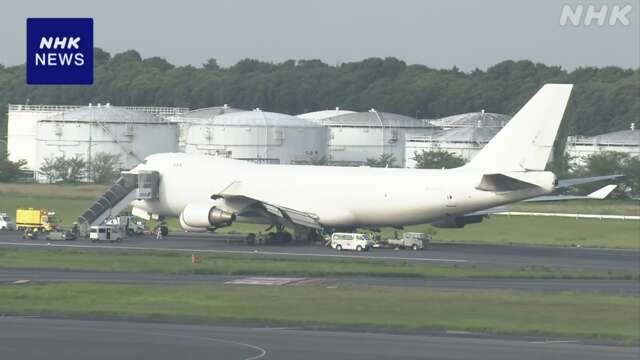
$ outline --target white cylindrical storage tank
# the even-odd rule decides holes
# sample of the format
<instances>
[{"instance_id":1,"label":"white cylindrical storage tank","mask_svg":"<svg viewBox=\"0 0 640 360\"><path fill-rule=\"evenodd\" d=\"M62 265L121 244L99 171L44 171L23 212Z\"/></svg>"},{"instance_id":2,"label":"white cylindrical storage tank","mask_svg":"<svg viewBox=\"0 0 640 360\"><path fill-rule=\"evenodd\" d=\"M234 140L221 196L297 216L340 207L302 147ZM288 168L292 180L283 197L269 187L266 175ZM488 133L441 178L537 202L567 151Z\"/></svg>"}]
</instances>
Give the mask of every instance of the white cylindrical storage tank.
<instances>
[{"instance_id":1,"label":"white cylindrical storage tank","mask_svg":"<svg viewBox=\"0 0 640 360\"><path fill-rule=\"evenodd\" d=\"M640 129L637 129L635 123L631 123L629 129L602 134L590 137L578 136L568 136L565 151L571 158L572 163L580 166L585 164L586 159L593 154L610 151L626 153L632 157L640 157Z\"/></svg>"},{"instance_id":2,"label":"white cylindrical storage tank","mask_svg":"<svg viewBox=\"0 0 640 360\"><path fill-rule=\"evenodd\" d=\"M36 140L37 122L58 113L72 109L73 107L66 106L46 105L9 105L8 117L7 148L9 156L9 160L13 161L26 160L26 168L30 170L37 169L36 148Z\"/></svg>"},{"instance_id":3,"label":"white cylindrical storage tank","mask_svg":"<svg viewBox=\"0 0 640 360\"><path fill-rule=\"evenodd\" d=\"M292 164L310 163L326 157L327 135L327 129L320 125L310 121L284 114L255 110L250 111L226 113L200 123L192 123L188 131L185 149L185 153L205 154L252 161L261 163Z\"/></svg>"},{"instance_id":4,"label":"white cylindrical storage tank","mask_svg":"<svg viewBox=\"0 0 640 360\"><path fill-rule=\"evenodd\" d=\"M169 119L177 124L179 133L178 142L178 151L185 151L185 149L188 131L190 126L195 123L201 123L210 121L215 117L223 114L244 111L246 110L230 107L226 103L225 105L198 109L194 110L170 117Z\"/></svg>"},{"instance_id":5,"label":"white cylindrical storage tank","mask_svg":"<svg viewBox=\"0 0 640 360\"><path fill-rule=\"evenodd\" d=\"M479 112L466 113L453 115L429 121L434 126L440 127L444 129L452 128L473 127L503 128L510 119L510 116L502 114L486 112L483 110Z\"/></svg>"},{"instance_id":6,"label":"white cylindrical storage tank","mask_svg":"<svg viewBox=\"0 0 640 360\"><path fill-rule=\"evenodd\" d=\"M451 128L438 131L431 135L426 136L416 135L407 136L405 143L405 157L407 160L405 167L414 168L416 164L415 157L416 153L420 154L423 151L429 152L434 151L445 151L460 156L467 162L477 155L480 151L499 131L500 127L463 127L459 128Z\"/></svg>"},{"instance_id":7,"label":"white cylindrical storage tank","mask_svg":"<svg viewBox=\"0 0 640 360\"><path fill-rule=\"evenodd\" d=\"M424 151L445 151L453 153L461 157L466 161L471 160L491 139L510 120L510 116L496 113L490 113L483 111L458 114L432 120L428 120L429 124L438 130L433 133L425 135L421 134L412 134L405 139L405 167L415 168L415 154Z\"/></svg>"},{"instance_id":8,"label":"white cylindrical storage tank","mask_svg":"<svg viewBox=\"0 0 640 360\"><path fill-rule=\"evenodd\" d=\"M300 118L301 118L315 122L320 123L324 120L342 115L351 114L355 113L355 111L347 110L343 110L338 107L334 109L323 110L311 112L295 115Z\"/></svg>"},{"instance_id":9,"label":"white cylindrical storage tank","mask_svg":"<svg viewBox=\"0 0 640 360\"><path fill-rule=\"evenodd\" d=\"M119 156L119 161L122 169L131 169L149 155L156 153L177 151L177 142L178 132L177 125L162 118L146 112L132 110L108 105L101 106L89 106L56 114L48 118L38 121L36 133L36 155L37 169L41 166L45 159L63 156L67 158L77 156L90 163L96 154L105 153Z\"/></svg>"},{"instance_id":10,"label":"white cylindrical storage tank","mask_svg":"<svg viewBox=\"0 0 640 360\"><path fill-rule=\"evenodd\" d=\"M405 166L405 138L407 134L430 134L434 130L425 121L402 115L377 111L373 109L367 112L349 113L322 120L322 124L330 129L328 152L329 162L338 165L356 165L366 163L367 159L377 159L383 154L391 154L395 159L394 166Z\"/></svg>"}]
</instances>

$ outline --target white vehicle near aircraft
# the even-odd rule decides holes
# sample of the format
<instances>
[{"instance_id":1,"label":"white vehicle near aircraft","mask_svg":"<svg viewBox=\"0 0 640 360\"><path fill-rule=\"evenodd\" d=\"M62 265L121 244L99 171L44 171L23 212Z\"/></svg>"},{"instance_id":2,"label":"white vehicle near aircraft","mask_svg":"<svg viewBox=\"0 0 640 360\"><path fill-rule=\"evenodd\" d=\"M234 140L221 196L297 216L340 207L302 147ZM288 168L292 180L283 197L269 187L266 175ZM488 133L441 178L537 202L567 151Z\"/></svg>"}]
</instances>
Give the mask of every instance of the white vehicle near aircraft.
<instances>
[{"instance_id":1,"label":"white vehicle near aircraft","mask_svg":"<svg viewBox=\"0 0 640 360\"><path fill-rule=\"evenodd\" d=\"M121 232L125 233L130 236L137 235L142 235L145 231L145 225L137 218L133 216L129 215L121 215L110 218L104 224L113 227L118 227Z\"/></svg>"},{"instance_id":2,"label":"white vehicle near aircraft","mask_svg":"<svg viewBox=\"0 0 640 360\"><path fill-rule=\"evenodd\" d=\"M0 230L15 230L16 226L15 227L15 223L6 213L0 212Z\"/></svg>"},{"instance_id":3,"label":"white vehicle near aircraft","mask_svg":"<svg viewBox=\"0 0 640 360\"><path fill-rule=\"evenodd\" d=\"M78 219L86 225L100 224L109 213L123 209L131 203L134 215L147 219L177 216L183 229L187 231L211 231L238 222L258 223L293 228L297 233L314 234L316 230L352 231L358 228L401 227L407 225L430 223L444 227L459 227L483 220L481 215L464 215L531 198L552 194L559 186L556 176L545 169L572 89L571 84L546 84L534 95L472 161L461 167L453 169L412 169L259 164L219 157L179 153L154 154L126 174Z\"/></svg>"},{"instance_id":4,"label":"white vehicle near aircraft","mask_svg":"<svg viewBox=\"0 0 640 360\"><path fill-rule=\"evenodd\" d=\"M363 251L367 251L371 249L373 245L373 243L366 234L360 233L333 233L331 236L330 246L338 251L347 250Z\"/></svg>"},{"instance_id":5,"label":"white vehicle near aircraft","mask_svg":"<svg viewBox=\"0 0 640 360\"><path fill-rule=\"evenodd\" d=\"M428 243L431 239L429 236L423 233L413 232L404 232L400 238L396 233L395 238L391 238L384 240L379 241L374 247L391 247L400 249L404 249L421 250L425 248L425 243Z\"/></svg>"},{"instance_id":6,"label":"white vehicle near aircraft","mask_svg":"<svg viewBox=\"0 0 640 360\"><path fill-rule=\"evenodd\" d=\"M119 242L123 240L123 235L119 228L113 226L107 225L105 226L91 226L89 234L89 238L91 242L98 242L102 241L111 242Z\"/></svg>"}]
</instances>

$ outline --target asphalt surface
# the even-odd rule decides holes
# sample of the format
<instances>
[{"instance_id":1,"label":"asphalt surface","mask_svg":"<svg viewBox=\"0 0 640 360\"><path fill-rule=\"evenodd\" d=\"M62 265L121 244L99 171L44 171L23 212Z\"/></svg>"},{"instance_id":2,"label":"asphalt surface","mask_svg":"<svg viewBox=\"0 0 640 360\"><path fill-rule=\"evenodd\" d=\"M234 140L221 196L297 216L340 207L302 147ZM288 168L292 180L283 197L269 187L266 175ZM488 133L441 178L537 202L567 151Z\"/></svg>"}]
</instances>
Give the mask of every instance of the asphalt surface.
<instances>
[{"instance_id":1,"label":"asphalt surface","mask_svg":"<svg viewBox=\"0 0 640 360\"><path fill-rule=\"evenodd\" d=\"M580 293L598 293L611 295L634 296L640 296L640 283L636 280L573 280L563 279L559 280L551 279L427 279L384 277L318 277L316 278L296 278L286 286L310 285L332 287L357 286L414 287L442 291L465 290L501 290L543 292L559 292L568 291ZM31 282L62 282L66 283L81 282L93 282L160 285L165 286L190 285L194 284L203 285L222 285L253 277L249 276L216 275L204 274L163 274L75 271L20 269L1 269L0 274L0 284L10 284L14 282L27 280ZM272 279L288 279L288 277L268 277Z\"/></svg>"},{"instance_id":2,"label":"asphalt surface","mask_svg":"<svg viewBox=\"0 0 640 360\"><path fill-rule=\"evenodd\" d=\"M242 359L246 360L269 359L289 360L294 359L470 359L478 360L487 359L495 360L508 359L559 359L566 360L639 359L640 349L636 347L608 346L584 344L570 339L531 339L483 338L471 335L412 335L308 330L292 328L249 328L185 325L159 323L0 317L0 346L2 358L28 360L87 359L104 360L149 359L157 360L174 359Z\"/></svg>"},{"instance_id":3,"label":"asphalt surface","mask_svg":"<svg viewBox=\"0 0 640 360\"><path fill-rule=\"evenodd\" d=\"M98 250L115 250L132 252L149 251L177 251L222 254L242 254L312 258L346 258L379 259L389 261L411 261L464 266L518 268L534 266L543 266L555 269L595 272L619 272L637 275L640 271L640 250L624 250L494 245L480 245L435 243L427 245L427 249L420 251L385 249L374 249L366 253L346 252L339 253L328 247L307 245L269 246L249 246L231 241L238 237L216 234L193 234L179 233L171 234L162 240L156 240L148 236L129 238L120 243L92 243L84 240L61 242L48 242L44 240L23 240L18 232L0 232L0 246L25 247L41 246L91 248Z\"/></svg>"}]
</instances>

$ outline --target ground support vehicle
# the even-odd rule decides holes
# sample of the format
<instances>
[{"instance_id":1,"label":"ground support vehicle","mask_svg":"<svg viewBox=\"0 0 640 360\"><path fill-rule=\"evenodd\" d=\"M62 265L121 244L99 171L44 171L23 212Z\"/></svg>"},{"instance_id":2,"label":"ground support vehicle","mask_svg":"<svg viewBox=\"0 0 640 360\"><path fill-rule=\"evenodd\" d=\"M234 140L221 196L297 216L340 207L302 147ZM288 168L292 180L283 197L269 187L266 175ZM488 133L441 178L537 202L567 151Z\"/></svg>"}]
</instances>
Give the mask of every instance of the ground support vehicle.
<instances>
[{"instance_id":1,"label":"ground support vehicle","mask_svg":"<svg viewBox=\"0 0 640 360\"><path fill-rule=\"evenodd\" d=\"M15 223L6 213L2 212L0 212L0 230L15 230Z\"/></svg>"},{"instance_id":2,"label":"ground support vehicle","mask_svg":"<svg viewBox=\"0 0 640 360\"><path fill-rule=\"evenodd\" d=\"M89 234L89 238L91 242L98 242L102 241L111 242L120 242L123 238L123 234L118 227L111 226L107 225L101 226L91 226Z\"/></svg>"},{"instance_id":3,"label":"ground support vehicle","mask_svg":"<svg viewBox=\"0 0 640 360\"><path fill-rule=\"evenodd\" d=\"M73 232L69 231L66 231L58 229L59 230L54 230L47 233L46 235L46 239L48 240L55 241L76 240L77 236Z\"/></svg>"},{"instance_id":4,"label":"ground support vehicle","mask_svg":"<svg viewBox=\"0 0 640 360\"><path fill-rule=\"evenodd\" d=\"M128 215L120 215L110 219L106 221L106 225L120 228L121 232L126 233L127 236L141 235L145 234L146 227L144 223L139 219L134 216ZM163 235L167 235L164 232Z\"/></svg>"},{"instance_id":5,"label":"ground support vehicle","mask_svg":"<svg viewBox=\"0 0 640 360\"><path fill-rule=\"evenodd\" d=\"M425 248L425 243L427 243L431 240L429 236L423 233L409 232L404 232L401 238L396 237L384 240L381 240L378 242L376 247L383 247L403 249L421 250Z\"/></svg>"},{"instance_id":6,"label":"ground support vehicle","mask_svg":"<svg viewBox=\"0 0 640 360\"><path fill-rule=\"evenodd\" d=\"M366 234L360 233L333 233L331 236L330 246L338 251L347 250L366 251L372 248L373 243Z\"/></svg>"},{"instance_id":7,"label":"ground support vehicle","mask_svg":"<svg viewBox=\"0 0 640 360\"><path fill-rule=\"evenodd\" d=\"M18 208L16 211L16 228L19 230L28 230L38 232L47 232L58 229L59 224L55 212L44 209L22 208Z\"/></svg>"}]
</instances>

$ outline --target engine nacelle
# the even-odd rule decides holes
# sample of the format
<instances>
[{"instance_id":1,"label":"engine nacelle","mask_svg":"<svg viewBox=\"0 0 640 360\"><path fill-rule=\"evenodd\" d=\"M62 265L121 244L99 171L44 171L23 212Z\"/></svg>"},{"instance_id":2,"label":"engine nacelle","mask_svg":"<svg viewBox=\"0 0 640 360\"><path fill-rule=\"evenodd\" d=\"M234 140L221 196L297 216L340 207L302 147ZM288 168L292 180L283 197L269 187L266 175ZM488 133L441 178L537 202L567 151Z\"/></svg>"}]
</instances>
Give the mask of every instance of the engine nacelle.
<instances>
[{"instance_id":1,"label":"engine nacelle","mask_svg":"<svg viewBox=\"0 0 640 360\"><path fill-rule=\"evenodd\" d=\"M236 219L236 214L218 208L216 202L204 202L202 203L196 203L188 204L183 210L180 216L180 223L183 228L188 231L199 231L197 229L201 229L205 230L212 227L215 228L231 225Z\"/></svg>"},{"instance_id":2,"label":"engine nacelle","mask_svg":"<svg viewBox=\"0 0 640 360\"><path fill-rule=\"evenodd\" d=\"M179 217L179 222L182 229L187 232L204 232L208 231L208 228L206 227L194 227L187 225L184 221L182 216Z\"/></svg>"},{"instance_id":3,"label":"engine nacelle","mask_svg":"<svg viewBox=\"0 0 640 360\"><path fill-rule=\"evenodd\" d=\"M431 223L434 227L441 228L462 228L466 225L470 224L479 223L483 220L486 215L470 215L466 216L456 216L448 217L442 220L435 222Z\"/></svg>"}]
</instances>

